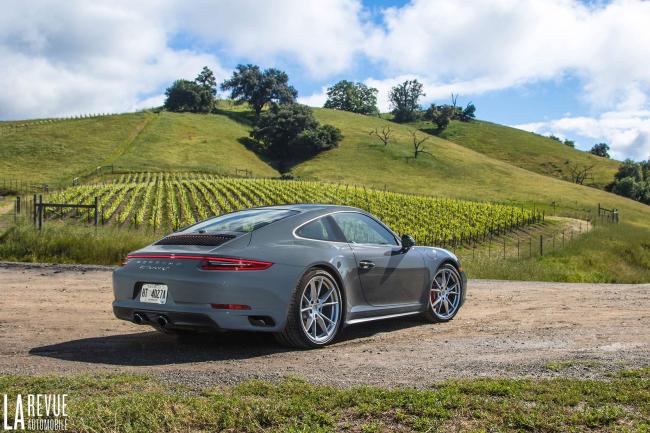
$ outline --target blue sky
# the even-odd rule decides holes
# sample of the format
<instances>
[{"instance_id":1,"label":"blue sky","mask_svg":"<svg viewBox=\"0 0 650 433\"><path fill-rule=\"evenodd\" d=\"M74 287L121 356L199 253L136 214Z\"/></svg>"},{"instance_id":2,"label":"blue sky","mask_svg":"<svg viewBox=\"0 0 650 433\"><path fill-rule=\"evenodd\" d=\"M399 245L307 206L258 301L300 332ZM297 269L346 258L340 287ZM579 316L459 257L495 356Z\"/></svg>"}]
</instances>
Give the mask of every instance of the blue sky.
<instances>
[{"instance_id":1,"label":"blue sky","mask_svg":"<svg viewBox=\"0 0 650 433\"><path fill-rule=\"evenodd\" d=\"M11 119L127 111L160 104L166 87L177 77L193 78L204 64L212 68L219 80L225 79L239 62L286 69L303 102L316 106L323 104L326 88L341 79L360 81L379 89L380 109L389 110L387 95L391 85L414 77L425 84L424 104L449 102L451 92L460 94L459 103L474 102L482 119L575 140L583 150L602 140L610 144L615 158L648 158L650 147L650 2L631 0L581 2L577 0L477 0L461 4L452 0L373 1L367 0L276 0L268 3L255 0L143 0L32 2L8 0L0 20L0 73L9 84L0 91L0 119Z\"/></svg>"}]
</instances>

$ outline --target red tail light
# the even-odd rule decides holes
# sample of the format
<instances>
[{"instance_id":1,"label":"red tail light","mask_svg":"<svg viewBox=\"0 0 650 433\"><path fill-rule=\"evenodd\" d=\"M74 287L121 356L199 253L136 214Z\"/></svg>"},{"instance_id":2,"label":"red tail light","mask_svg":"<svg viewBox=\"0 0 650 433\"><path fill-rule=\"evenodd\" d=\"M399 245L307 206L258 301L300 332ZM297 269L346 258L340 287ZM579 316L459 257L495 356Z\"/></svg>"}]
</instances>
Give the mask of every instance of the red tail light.
<instances>
[{"instance_id":1,"label":"red tail light","mask_svg":"<svg viewBox=\"0 0 650 433\"><path fill-rule=\"evenodd\" d=\"M201 269L206 270L233 270L237 271L244 270L264 270L270 267L273 263L267 262L251 260L211 257L206 257L201 266Z\"/></svg>"},{"instance_id":2,"label":"red tail light","mask_svg":"<svg viewBox=\"0 0 650 433\"><path fill-rule=\"evenodd\" d=\"M239 304L211 304L211 307L215 309L237 310L251 310L251 307L247 305Z\"/></svg>"},{"instance_id":3,"label":"red tail light","mask_svg":"<svg viewBox=\"0 0 650 433\"><path fill-rule=\"evenodd\" d=\"M264 270L269 268L273 263L269 262L236 258L216 257L208 256L177 254L150 254L144 253L142 254L132 254L126 257L128 258L122 263L125 264L131 259L160 259L183 260L201 260L201 269L206 270L232 271L255 270Z\"/></svg>"}]
</instances>

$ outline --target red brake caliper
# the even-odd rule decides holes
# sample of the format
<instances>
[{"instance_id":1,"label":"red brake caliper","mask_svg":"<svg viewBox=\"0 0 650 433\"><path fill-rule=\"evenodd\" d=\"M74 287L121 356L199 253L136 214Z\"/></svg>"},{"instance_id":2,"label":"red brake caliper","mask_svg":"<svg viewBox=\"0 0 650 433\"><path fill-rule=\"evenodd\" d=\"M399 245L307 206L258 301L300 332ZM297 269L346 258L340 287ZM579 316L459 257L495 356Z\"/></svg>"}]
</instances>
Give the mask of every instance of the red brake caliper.
<instances>
[{"instance_id":1,"label":"red brake caliper","mask_svg":"<svg viewBox=\"0 0 650 433\"><path fill-rule=\"evenodd\" d=\"M435 281L432 285L430 292L431 304L433 306L435 302L436 298L436 292L434 289L435 285Z\"/></svg>"}]
</instances>

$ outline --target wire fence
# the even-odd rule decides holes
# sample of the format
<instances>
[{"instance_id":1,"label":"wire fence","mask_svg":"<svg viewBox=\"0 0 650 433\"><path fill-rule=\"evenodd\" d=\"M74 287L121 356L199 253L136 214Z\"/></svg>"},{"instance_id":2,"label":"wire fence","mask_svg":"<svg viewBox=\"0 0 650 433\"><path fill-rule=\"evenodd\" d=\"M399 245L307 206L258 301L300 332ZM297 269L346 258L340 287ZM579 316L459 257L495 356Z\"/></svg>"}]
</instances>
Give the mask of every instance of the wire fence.
<instances>
[{"instance_id":1,"label":"wire fence","mask_svg":"<svg viewBox=\"0 0 650 433\"><path fill-rule=\"evenodd\" d=\"M568 220L553 224L544 223L504 235L490 238L486 242L461 245L456 248L452 245L450 249L463 260L479 261L484 260L504 260L509 259L524 260L541 256L566 247L581 235L593 229L594 225L589 220Z\"/></svg>"}]
</instances>

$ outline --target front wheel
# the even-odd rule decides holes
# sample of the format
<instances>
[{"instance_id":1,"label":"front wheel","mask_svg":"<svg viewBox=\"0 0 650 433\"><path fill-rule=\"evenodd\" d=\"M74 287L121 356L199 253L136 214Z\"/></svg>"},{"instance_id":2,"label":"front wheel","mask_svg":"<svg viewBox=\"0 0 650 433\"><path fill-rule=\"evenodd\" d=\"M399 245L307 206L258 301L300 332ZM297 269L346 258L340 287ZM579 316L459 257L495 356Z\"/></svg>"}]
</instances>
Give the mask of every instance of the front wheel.
<instances>
[{"instance_id":1,"label":"front wheel","mask_svg":"<svg viewBox=\"0 0 650 433\"><path fill-rule=\"evenodd\" d=\"M452 264L446 263L439 267L433 279L432 284L430 289L428 306L427 311L423 313L423 317L432 322L446 322L452 319L457 313L460 307L462 295L462 286L460 274Z\"/></svg>"},{"instance_id":2,"label":"front wheel","mask_svg":"<svg viewBox=\"0 0 650 433\"><path fill-rule=\"evenodd\" d=\"M338 332L342 321L343 304L340 289L334 277L327 271L320 269L310 269L300 280L294 292L290 305L286 324L284 330L276 335L277 340L284 345L300 348L315 348L325 346L333 340Z\"/></svg>"}]
</instances>

